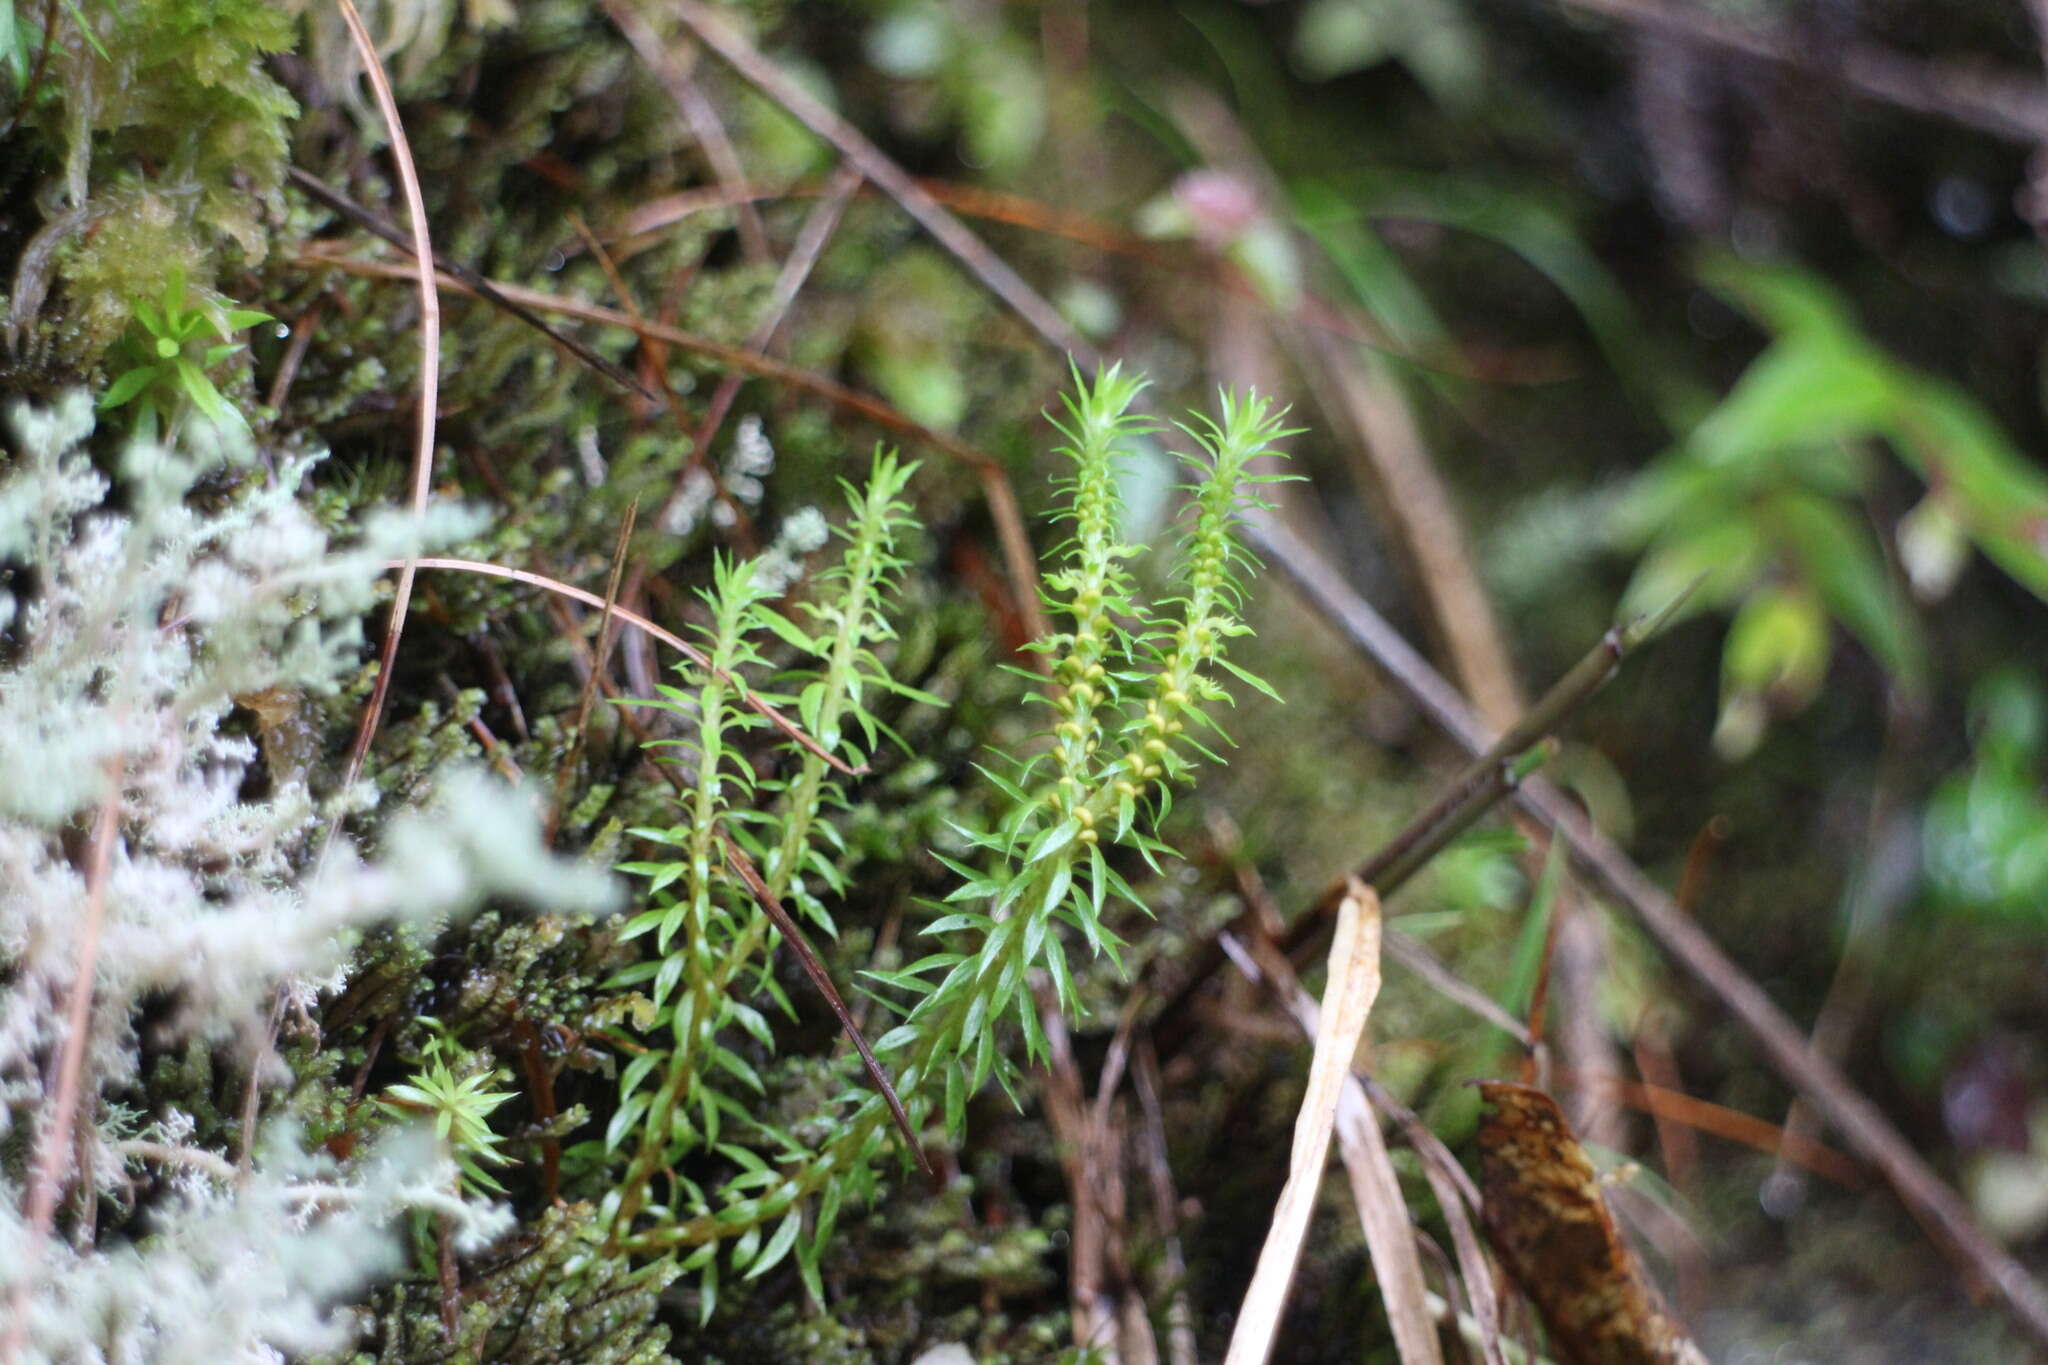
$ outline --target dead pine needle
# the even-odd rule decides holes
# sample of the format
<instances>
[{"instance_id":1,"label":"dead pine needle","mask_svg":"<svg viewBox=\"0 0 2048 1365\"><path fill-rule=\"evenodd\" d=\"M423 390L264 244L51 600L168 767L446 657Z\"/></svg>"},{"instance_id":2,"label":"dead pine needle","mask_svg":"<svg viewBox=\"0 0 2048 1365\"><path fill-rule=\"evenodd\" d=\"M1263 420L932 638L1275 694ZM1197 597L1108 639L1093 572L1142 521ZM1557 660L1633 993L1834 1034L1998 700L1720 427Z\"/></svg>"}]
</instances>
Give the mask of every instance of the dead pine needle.
<instances>
[{"instance_id":1,"label":"dead pine needle","mask_svg":"<svg viewBox=\"0 0 2048 1365\"><path fill-rule=\"evenodd\" d=\"M1371 887L1353 878L1341 903L1329 960L1329 973L1305 1097L1297 1119L1287 1178L1228 1349L1225 1365L1263 1365L1270 1357L1328 1155L1339 1106L1357 1046L1380 985L1381 918L1378 897Z\"/></svg>"},{"instance_id":2,"label":"dead pine needle","mask_svg":"<svg viewBox=\"0 0 2048 1365\"><path fill-rule=\"evenodd\" d=\"M353 0L339 0L339 7L364 67L392 141L392 151L407 206L420 308L420 386L410 505L416 516L425 511L430 493L440 367L440 310L433 251L427 228L424 201L411 151L389 82L373 43ZM379 672L350 753L343 787L350 787L359 778L387 698L398 644L403 632L418 562L410 557L402 564L381 652Z\"/></svg>"}]
</instances>

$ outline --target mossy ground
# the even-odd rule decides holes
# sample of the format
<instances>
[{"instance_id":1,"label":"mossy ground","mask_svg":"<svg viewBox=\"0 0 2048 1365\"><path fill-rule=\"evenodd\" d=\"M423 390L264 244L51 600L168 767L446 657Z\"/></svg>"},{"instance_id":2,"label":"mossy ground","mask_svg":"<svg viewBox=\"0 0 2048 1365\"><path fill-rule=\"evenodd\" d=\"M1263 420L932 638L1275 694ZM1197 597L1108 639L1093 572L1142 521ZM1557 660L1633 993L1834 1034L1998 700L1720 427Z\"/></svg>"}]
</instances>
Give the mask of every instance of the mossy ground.
<instances>
[{"instance_id":1,"label":"mossy ground","mask_svg":"<svg viewBox=\"0 0 2048 1365\"><path fill-rule=\"evenodd\" d=\"M726 1286L707 1326L684 1282L636 1281L568 1233L605 1195L605 1167L580 1150L606 1123L634 995L604 984L625 958L606 927L484 916L459 929L367 941L348 986L283 1033L291 1111L338 1154L385 1121L365 1099L406 1075L432 1015L523 1093L501 1116L520 1164L505 1174L522 1229L513 1243L462 1267L463 1311L450 1341L430 1231L414 1272L371 1303L365 1360L906 1360L934 1341L966 1341L982 1361L1045 1359L1067 1343L1063 1179L1042 1114L983 1101L945 1199L896 1178L875 1210L848 1217L824 1268L830 1305L807 1304L794 1270ZM393 222L404 217L379 128L331 15L247 0L42 5L50 33L0 132L0 265L11 332L0 383L27 394L110 380L109 350L176 264L208 305L245 304L276 315L216 377L270 451L329 446L310 496L333 529L405 496L419 358L413 289L308 260L313 246L382 250L284 180L295 164ZM1564 129L1442 118L1404 82L1307 87L1271 57L1268 13L1212 6L1199 23L1105 16L1122 111L1068 143L1027 23L970 6L742 6L735 14L917 171L971 178L1124 219L1192 154L1170 127L1176 78L1232 83L1255 134L1289 150L1285 175L1342 178L1361 162L1508 170L1620 154L1572 131L1613 95L1603 75L1562 96L1532 77L1520 97ZM713 184L701 150L600 9L570 0L445 6L375 6L438 250L493 278L638 311L718 343L743 344L769 307L777 268L748 254L733 209L712 208L615 251L617 279L585 244L662 195ZM491 525L463 554L600 587L627 507L642 514L627 553L649 614L688 624L716 547L757 548L797 508L835 504L834 486L886 432L776 383L750 379L701 458L689 439L726 370L700 355L639 343L627 329L560 324L675 405L657 414L502 310L448 295L433 495L488 507ZM905 954L958 823L983 814L977 755L1030 740L997 541L974 474L932 451L925 458L895 674L948 704L886 703L897 734L840 819L850 888L822 954L838 980ZM1255 663L1290 703L1251 698L1228 723L1239 744L1230 772L1176 812L1167 837L1198 859L1139 884L1157 920L1126 923L1136 981L1171 981L1174 961L1236 912L1200 814L1227 810L1284 904L1298 904L1420 805L1435 746L1408 709L1275 589L1260 589ZM504 581L437 572L422 578L367 777L395 804L456 760L477 760L553 791L556 846L615 862L673 798L618 708L600 704L572 737L596 618ZM894 207L870 190L850 202L786 326L786 356L996 455L1033 514L1047 510L1044 408L1064 376L1057 362ZM1569 306L1494 245L1414 223L1394 238L1458 329L1548 378L1489 386L1420 372L1416 386L1451 393L1429 425L1504 563L1526 538L1553 481L1605 477L1655 422L1588 359ZM1747 875L1716 928L1732 942L1770 941L1772 989L1812 1009L1832 962L1833 932L1783 924L1782 900L1826 907L1840 872L1812 842L1840 805L1790 776L1877 709L1874 680L1856 676L1843 708L1794 721L1778 774L1707 780L1692 719L1712 718L1712 643L1682 636L1651 663L1648 684L1595 705L1583 726L1602 763L1680 774L1634 807L1650 863L1673 864L1710 808L1748 813ZM1215 1344L1277 1182L1300 1069L1294 1048L1221 1019L1170 1074L1171 1165L1202 1211L1189 1238L1202 1339ZM1220 312L1213 278L1190 259L1097 257L1051 235L991 225L990 242L1033 275L1081 283L1116 300L1122 342L1177 397L1200 394L1207 347L1245 345L1250 369L1282 365L1267 335ZM1454 1146L1470 1134L1475 1101L1458 1080L1507 1065L1507 1042L1408 980L1394 979L1376 1017L1380 1070ZM1478 843L1440 865L1402 907L1475 980L1504 975L1525 890L1499 848ZM758 184L768 240L789 244L814 212L828 151L706 56L696 71ZM1948 993L1885 979L1905 1010L1967 1033L1994 996L2008 1025L2039 1023L2024 999L2034 940L2013 952L1920 920L1904 941L1947 964ZM1598 632L1620 572L1594 555L1559 551L1501 586L1513 606L1541 610L1516 633L1533 678L1555 674ZM1377 1318L1347 1312L1367 1274L1348 1216L1329 1210L1306 1270L1292 1359L1351 1359L1384 1341ZM327 795L374 676L331 697L250 698L238 715L273 773L306 771ZM751 1058L768 1083L763 1111L793 1115L852 1075L821 1002L785 958L776 978L798 1008ZM1617 189L1574 226L1640 288L1646 337L1720 326L1662 260L1631 260L1646 217L1643 194ZM183 1043L152 1058L135 1102L193 1114L198 1141L232 1145L242 1080L232 1053ZM1767 1111L1784 1102L1702 1022L1682 1060L1726 1101ZM1616 1017L1670 990L1640 943L1619 928ZM1098 1055L1132 986L1098 962L1078 984L1094 1011L1080 1047ZM697 457L726 473L730 510L657 517ZM1970 660L1991 658L2013 605L1997 598L1950 631ZM1359 505L1335 506L1358 570L1397 583ZM2038 434L2042 416L2005 372L1990 397L2017 430ZM1958 258L1914 227L1894 253L1933 270ZM621 646L630 688L659 679L663 661L638 641ZM1319 478L1342 466L1335 443L1312 433L1299 458ZM1818 248L1833 241L1809 202L1779 208ZM1748 1230L1735 1180L1711 1216ZM1879 314L1897 322L1909 300L1873 286ZM1981 371L2013 366L1986 344L1968 353ZM1385 114L1362 130L1343 98Z\"/></svg>"}]
</instances>

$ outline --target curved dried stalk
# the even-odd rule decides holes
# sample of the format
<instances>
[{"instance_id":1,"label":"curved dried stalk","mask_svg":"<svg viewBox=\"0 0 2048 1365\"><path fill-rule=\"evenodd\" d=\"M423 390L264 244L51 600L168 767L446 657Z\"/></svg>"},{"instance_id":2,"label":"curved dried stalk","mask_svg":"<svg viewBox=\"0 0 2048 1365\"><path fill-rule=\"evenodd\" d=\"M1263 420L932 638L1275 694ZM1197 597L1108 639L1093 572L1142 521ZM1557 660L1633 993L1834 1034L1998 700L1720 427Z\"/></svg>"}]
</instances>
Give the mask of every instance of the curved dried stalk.
<instances>
[{"instance_id":1,"label":"curved dried stalk","mask_svg":"<svg viewBox=\"0 0 2048 1365\"><path fill-rule=\"evenodd\" d=\"M411 562L418 568L459 571L523 582L604 610L606 598L535 572L480 561L442 557L420 557ZM794 722L746 688L746 704L791 739L844 775L857 776L867 772L866 764L850 768ZM610 615L677 650L701 667L710 669L710 661L700 650L673 633L630 610L613 604ZM403 561L391 561L392 568Z\"/></svg>"}]
</instances>

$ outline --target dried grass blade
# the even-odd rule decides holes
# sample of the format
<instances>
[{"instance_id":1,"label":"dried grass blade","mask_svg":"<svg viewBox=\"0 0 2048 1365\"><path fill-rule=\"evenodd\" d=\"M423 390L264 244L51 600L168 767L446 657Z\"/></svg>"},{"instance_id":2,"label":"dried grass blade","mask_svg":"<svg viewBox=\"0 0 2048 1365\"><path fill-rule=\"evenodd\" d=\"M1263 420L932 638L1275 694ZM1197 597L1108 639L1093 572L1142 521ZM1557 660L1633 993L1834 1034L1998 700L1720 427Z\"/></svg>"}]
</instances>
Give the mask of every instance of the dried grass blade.
<instances>
[{"instance_id":1,"label":"dried grass blade","mask_svg":"<svg viewBox=\"0 0 2048 1365\"><path fill-rule=\"evenodd\" d=\"M1296 1124L1289 1172L1226 1356L1226 1365L1263 1365L1270 1356L1324 1168L1351 1061L1380 985L1380 915L1377 894L1368 886L1353 879L1341 904L1329 961L1329 976L1305 1096Z\"/></svg>"},{"instance_id":2,"label":"dried grass blade","mask_svg":"<svg viewBox=\"0 0 2048 1365\"><path fill-rule=\"evenodd\" d=\"M1441 1365L1440 1349L1414 1235L1384 1141L1373 1113L1375 1105L1402 1123L1436 1190L1456 1239L1461 1224L1475 1254L1478 1246L1459 1200L1466 1197L1476 1206L1476 1190L1430 1131L1369 1079L1347 1068L1336 1120L1336 1136L1403 1365ZM1255 947L1255 965L1303 1031L1313 1037L1321 1035L1321 1010L1295 976L1287 957L1273 944L1262 942ZM1483 1287L1472 1291L1492 1306L1491 1283L1482 1260L1478 1264ZM1460 1262L1467 1275L1473 1273L1460 1242ZM1479 1318L1480 1323L1497 1322L1496 1311ZM1443 1170L1431 1158L1440 1152ZM1349 889L1339 907L1352 898Z\"/></svg>"},{"instance_id":3,"label":"dried grass blade","mask_svg":"<svg viewBox=\"0 0 2048 1365\"><path fill-rule=\"evenodd\" d=\"M1336 1115L1336 1136L1347 1177L1403 1365L1443 1365L1435 1324L1426 1302L1426 1290L1410 1221L1385 1141L1362 1087L1346 1072Z\"/></svg>"},{"instance_id":4,"label":"dried grass blade","mask_svg":"<svg viewBox=\"0 0 2048 1365\"><path fill-rule=\"evenodd\" d=\"M1443 1142L1414 1114L1368 1077L1360 1081L1376 1108L1400 1124L1405 1142L1418 1158L1450 1232L1458 1268L1471 1309L1470 1322L1486 1365L1506 1365L1506 1356L1500 1334L1501 1306L1492 1271L1479 1240L1470 1215L1481 1206L1477 1188Z\"/></svg>"}]
</instances>

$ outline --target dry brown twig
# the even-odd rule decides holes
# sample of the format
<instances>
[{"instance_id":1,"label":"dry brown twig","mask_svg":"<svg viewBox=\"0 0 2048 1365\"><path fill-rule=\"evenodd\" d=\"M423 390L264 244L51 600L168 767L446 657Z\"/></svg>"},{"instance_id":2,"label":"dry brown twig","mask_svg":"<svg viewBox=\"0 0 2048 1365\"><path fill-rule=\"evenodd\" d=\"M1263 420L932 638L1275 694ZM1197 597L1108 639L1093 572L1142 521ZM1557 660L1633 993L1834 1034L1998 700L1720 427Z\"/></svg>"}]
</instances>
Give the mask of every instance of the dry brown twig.
<instances>
[{"instance_id":1,"label":"dry brown twig","mask_svg":"<svg viewBox=\"0 0 2048 1365\"><path fill-rule=\"evenodd\" d=\"M1197 1365L1197 1349L1192 1312L1186 1288L1187 1269L1178 1230L1179 1205L1166 1145L1159 1062L1149 1032L1138 1039L1132 1073L1144 1120L1145 1152L1152 1202L1162 1244L1160 1272L1164 1282L1160 1289L1167 1300L1167 1351L1170 1365Z\"/></svg>"},{"instance_id":2,"label":"dry brown twig","mask_svg":"<svg viewBox=\"0 0 2048 1365\"><path fill-rule=\"evenodd\" d=\"M535 330L589 368L654 405L662 404L660 396L577 340L560 332L529 308L505 297L490 281L462 263L437 253L433 260L437 270L461 280L480 297ZM415 244L396 226L300 168L288 168L288 178L303 191L351 221L411 256ZM296 363L289 352L279 374L284 377ZM295 339L294 348L303 351ZM269 406L279 406L274 398Z\"/></svg>"},{"instance_id":3,"label":"dry brown twig","mask_svg":"<svg viewBox=\"0 0 2048 1365\"><path fill-rule=\"evenodd\" d=\"M1527 1027L1479 989L1466 982L1423 943L1389 926L1382 929L1382 946L1385 956L1415 974L1427 987L1506 1033L1530 1053L1540 1044ZM1310 940L1304 916L1290 929L1257 870L1240 852L1236 824L1221 810L1211 808L1207 817L1212 840L1220 857L1229 864L1245 909L1234 928L1256 938L1271 938L1287 952L1298 953ZM1224 955L1220 935L1205 946L1204 954L1160 1014L1154 1025L1177 1018ZM1429 823L1449 812L1449 805L1441 803L1413 821L1356 875L1373 885L1372 868L1390 866L1389 852L1395 852L1412 830L1418 839L1427 833ZM1345 882L1339 882L1325 899L1332 907L1341 902ZM1321 916L1324 900L1310 913ZM1444 795L1455 795L1455 783Z\"/></svg>"},{"instance_id":4,"label":"dry brown twig","mask_svg":"<svg viewBox=\"0 0 2048 1365\"><path fill-rule=\"evenodd\" d=\"M619 588L627 551L637 519L639 503L637 497L629 505L618 531L601 612L598 643L593 655L591 668L581 688L568 746L558 767L548 814L544 827L544 841L552 845L574 772L584 744L587 726L600 680L606 668L611 648Z\"/></svg>"},{"instance_id":5,"label":"dry brown twig","mask_svg":"<svg viewBox=\"0 0 2048 1365\"><path fill-rule=\"evenodd\" d=\"M1856 94L1914 112L1940 117L1998 137L2024 142L2048 142L2048 87L2026 77L1921 61L1866 44L1821 50L1781 40L1765 32L1719 20L1704 6L1679 6L1659 0L1557 0L1563 7L1601 16L1748 59L1785 67L1842 86Z\"/></svg>"},{"instance_id":6,"label":"dry brown twig","mask_svg":"<svg viewBox=\"0 0 2048 1365\"><path fill-rule=\"evenodd\" d=\"M682 62L663 49L660 38L638 10L618 0L600 0L608 16L676 106L688 130L699 142L721 186L731 193L744 187L747 181L732 143L716 111L693 78L694 51ZM764 225L751 201L738 196L732 206L743 250L749 260L756 263L774 260Z\"/></svg>"},{"instance_id":7,"label":"dry brown twig","mask_svg":"<svg viewBox=\"0 0 2048 1365\"><path fill-rule=\"evenodd\" d=\"M887 193L925 230L1047 343L1084 364L1093 360L1093 349L1070 327L1062 316L1006 263L925 192L921 186L854 127L796 83L731 28L726 17L698 0L670 0L670 9L703 42L739 74L821 138L832 144L863 176Z\"/></svg>"},{"instance_id":8,"label":"dry brown twig","mask_svg":"<svg viewBox=\"0 0 2048 1365\"><path fill-rule=\"evenodd\" d=\"M1508 732L1527 707L1502 628L1476 570L1463 525L1418 424L1413 404L1383 359L1328 335L1298 326L1289 329L1303 367L1323 396L1322 406L1347 428L1356 480L1376 500L1380 519L1393 533L1463 690L1488 728ZM1570 876L1559 881L1539 986L1546 987L1553 969L1560 977L1558 1046L1581 1075L1619 1074L1618 1049L1594 1006L1605 956L1601 927ZM1588 1133L1607 1146L1623 1145L1619 1114L1596 1089L1575 1095L1575 1110ZM1548 851L1548 832L1523 819L1531 845L1523 860L1527 876L1535 884ZM1540 1010L1532 1015L1529 1033L1544 1037ZM1543 1058L1532 1053L1528 1065L1539 1069Z\"/></svg>"},{"instance_id":9,"label":"dry brown twig","mask_svg":"<svg viewBox=\"0 0 2048 1365\"><path fill-rule=\"evenodd\" d=\"M925 1151L899 1097L829 975L794 918L770 890L750 859L731 838L721 832L718 836L726 862L796 954L809 979L826 1000L842 1030L857 1051L869 1079L881 1095L914 1161L936 1190L941 1182Z\"/></svg>"},{"instance_id":10,"label":"dry brown twig","mask_svg":"<svg viewBox=\"0 0 2048 1365\"><path fill-rule=\"evenodd\" d=\"M524 782L524 775L515 761L498 741L480 715L472 714L464 725L481 745L488 761L510 784L517 786ZM461 706L461 691L445 671L437 675L437 683L453 709L459 710Z\"/></svg>"},{"instance_id":11,"label":"dry brown twig","mask_svg":"<svg viewBox=\"0 0 2048 1365\"><path fill-rule=\"evenodd\" d=\"M1019 612L1036 639L1050 633L1037 589L1036 561L1018 502L1002 466L993 456L951 435L910 420L888 404L809 371L744 348L725 345L656 321L636 319L625 312L499 282L493 284L502 295L535 309L620 328L701 355L819 397L841 409L940 452L972 468L980 480L996 529L1011 589ZM413 272L387 262L367 261L319 251L300 251L298 263L371 278L410 279ZM444 273L437 278L442 290L473 292L462 280Z\"/></svg>"},{"instance_id":12,"label":"dry brown twig","mask_svg":"<svg viewBox=\"0 0 2048 1365\"><path fill-rule=\"evenodd\" d=\"M707 441L691 434L684 408L668 378L664 353L649 345L643 351L643 368L652 375L665 400L660 412L672 417L688 448L671 494L664 500L655 519L657 528L667 529L672 509L682 498L691 471L711 472ZM614 259L578 213L570 215L577 234L594 256L617 300L636 325L644 325L647 318ZM732 539L743 554L755 554L759 547L750 514L719 480L712 478L712 497L731 518ZM639 601L645 580L644 566L636 562L621 593L626 599ZM738 380L738 372L727 375L727 384Z\"/></svg>"},{"instance_id":13,"label":"dry brown twig","mask_svg":"<svg viewBox=\"0 0 2048 1365\"><path fill-rule=\"evenodd\" d=\"M746 343L748 350L769 355L782 325L838 224L846 204L859 183L858 173L843 167L835 174L831 190L807 219L778 277L766 308ZM711 460L711 449L745 379L745 372L735 368L721 380L690 439L687 459L656 514L654 525L667 529L676 510L685 498L691 472L702 471L716 480ZM590 244L600 260L610 260L593 236ZM626 299L622 282L614 285Z\"/></svg>"},{"instance_id":14,"label":"dry brown twig","mask_svg":"<svg viewBox=\"0 0 2048 1365\"><path fill-rule=\"evenodd\" d=\"M1099 1168L1104 1154L1089 1111L1085 1090L1063 1014L1044 983L1033 982L1048 1047L1042 1095L1047 1124L1052 1133L1069 1194L1072 1215L1068 1254L1068 1294L1072 1309L1072 1338L1077 1349L1119 1359L1115 1297L1105 1290L1103 1273L1108 1217L1103 1204L1110 1183Z\"/></svg>"},{"instance_id":15,"label":"dry brown twig","mask_svg":"<svg viewBox=\"0 0 2048 1365\"><path fill-rule=\"evenodd\" d=\"M1748 1031L1780 1074L1808 1096L1857 1151L1881 1172L1908 1209L1995 1291L2008 1310L2037 1340L2048 1344L2048 1293L2013 1256L1989 1237L1966 1206L1882 1114L1836 1067L1813 1052L1802 1033L1757 984L1738 968L1690 917L1571 802L1547 783L1534 779L1514 792L1516 802L1564 839L1576 865L1614 903L1627 907L1683 970L1709 992ZM1254 519L1247 536L1267 564L1280 570L1353 646L1365 652L1469 752L1483 752L1492 740L1460 696L1338 573L1283 526Z\"/></svg>"},{"instance_id":16,"label":"dry brown twig","mask_svg":"<svg viewBox=\"0 0 2048 1365\"><path fill-rule=\"evenodd\" d=\"M1010 226L1141 262L1148 267L1198 281L1247 301L1264 298L1259 287L1231 262L1193 256L1177 244L1146 238L1022 194L930 177L917 177L913 183L939 205L962 217ZM1451 377L1493 382L1550 383L1576 372L1537 356L1524 359L1491 347L1482 356L1455 350L1429 354L1400 346L1381 328L1316 296L1304 293L1294 319L1300 325L1388 353L1421 370ZM821 195L826 188L814 182L786 186L746 186L735 192L716 186L687 189L645 201L611 229L605 239L618 259L627 259L650 246L662 231L697 214L724 208L740 200L756 203ZM569 241L560 247L566 254L582 247Z\"/></svg>"}]
</instances>

